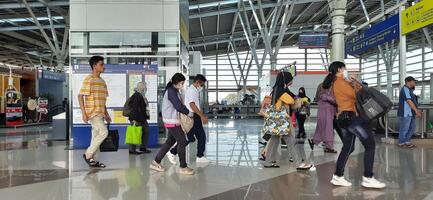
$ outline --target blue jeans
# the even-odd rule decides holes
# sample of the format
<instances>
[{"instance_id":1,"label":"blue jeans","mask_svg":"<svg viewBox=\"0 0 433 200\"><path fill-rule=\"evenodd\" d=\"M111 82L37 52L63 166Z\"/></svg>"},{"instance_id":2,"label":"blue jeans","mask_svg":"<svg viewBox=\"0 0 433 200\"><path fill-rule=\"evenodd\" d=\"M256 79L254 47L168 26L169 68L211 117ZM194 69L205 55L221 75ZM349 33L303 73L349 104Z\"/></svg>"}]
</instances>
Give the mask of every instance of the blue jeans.
<instances>
[{"instance_id":1,"label":"blue jeans","mask_svg":"<svg viewBox=\"0 0 433 200\"><path fill-rule=\"evenodd\" d=\"M415 131L416 125L416 118L411 116L407 117L399 117L399 125L400 123L399 132L399 144L409 144L410 142L410 140Z\"/></svg>"}]
</instances>

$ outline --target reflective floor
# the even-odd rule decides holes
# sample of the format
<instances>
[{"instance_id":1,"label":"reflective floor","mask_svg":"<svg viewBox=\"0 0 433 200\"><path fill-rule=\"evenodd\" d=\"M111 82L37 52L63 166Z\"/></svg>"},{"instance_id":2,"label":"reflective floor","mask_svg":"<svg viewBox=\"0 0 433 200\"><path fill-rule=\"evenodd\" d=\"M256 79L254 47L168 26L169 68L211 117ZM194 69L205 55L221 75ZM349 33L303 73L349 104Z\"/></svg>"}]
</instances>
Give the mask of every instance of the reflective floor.
<instances>
[{"instance_id":1,"label":"reflective floor","mask_svg":"<svg viewBox=\"0 0 433 200\"><path fill-rule=\"evenodd\" d=\"M197 165L194 159L196 144L189 145L188 159L191 167L198 171L194 177L176 174L177 167L164 160L163 164L168 170L164 173L151 172L148 166L158 149L153 149L151 154L135 156L130 156L126 150L110 153L101 153L98 159L104 162L109 167L101 170L90 170L81 158L83 150L65 150L65 143L51 140L56 133L51 133L49 127L36 127L14 130L13 135L0 132L0 199L30 199L34 200L61 199L93 200L106 199L217 199L223 200L254 199L401 199L409 200L416 199L433 199L433 148L422 146L412 150L399 148L393 145L377 144L375 167L375 176L380 180L384 180L389 186L383 190L372 190L361 188L360 183L362 173L363 149L359 142L347 165L346 176L354 185L350 188L333 187L329 182L334 170L337 154L324 154L323 149L317 148L312 152L307 144L302 145L309 160L316 164L316 171L299 172L295 170L296 165L289 162L286 149L281 150L281 169L264 169L258 159L261 146L258 142L262 122L258 120L231 120L219 119L211 121L206 128L208 133L207 156L212 162L208 165ZM308 124L307 132L314 133L314 124ZM336 149L341 148L341 142L336 137Z\"/></svg>"}]
</instances>

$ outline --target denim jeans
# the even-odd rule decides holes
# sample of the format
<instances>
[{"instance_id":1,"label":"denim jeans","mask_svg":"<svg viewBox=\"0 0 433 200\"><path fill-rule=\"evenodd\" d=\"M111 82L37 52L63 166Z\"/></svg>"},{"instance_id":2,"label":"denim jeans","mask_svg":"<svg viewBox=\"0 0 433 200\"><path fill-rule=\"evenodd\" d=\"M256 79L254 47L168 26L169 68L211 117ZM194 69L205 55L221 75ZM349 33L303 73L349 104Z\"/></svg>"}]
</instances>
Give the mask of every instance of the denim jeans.
<instances>
[{"instance_id":1,"label":"denim jeans","mask_svg":"<svg viewBox=\"0 0 433 200\"><path fill-rule=\"evenodd\" d=\"M344 176L344 169L348 159L350 155L354 150L355 146L355 141L356 137L358 137L365 149L364 156L364 177L373 177L373 168L375 153L375 142L373 134L365 127L367 123L363 119L356 117L351 121L350 125L344 128L341 128L341 137L343 144L343 146L337 161L335 175L340 176Z\"/></svg>"},{"instance_id":2,"label":"denim jeans","mask_svg":"<svg viewBox=\"0 0 433 200\"><path fill-rule=\"evenodd\" d=\"M399 125L400 123L399 132L399 144L409 144L410 142L410 140L415 131L416 125L416 118L411 116L407 117L399 117Z\"/></svg>"}]
</instances>

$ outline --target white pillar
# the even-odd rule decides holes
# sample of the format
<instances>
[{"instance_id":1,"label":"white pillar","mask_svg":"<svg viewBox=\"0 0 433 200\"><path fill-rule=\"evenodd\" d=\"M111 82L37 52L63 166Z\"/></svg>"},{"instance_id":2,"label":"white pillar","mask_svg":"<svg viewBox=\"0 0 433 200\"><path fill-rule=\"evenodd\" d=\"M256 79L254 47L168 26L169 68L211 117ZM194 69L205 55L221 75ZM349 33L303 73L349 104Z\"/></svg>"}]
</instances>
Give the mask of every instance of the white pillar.
<instances>
[{"instance_id":1,"label":"white pillar","mask_svg":"<svg viewBox=\"0 0 433 200\"><path fill-rule=\"evenodd\" d=\"M399 66L400 82L400 86L403 86L405 83L404 79L405 79L407 75L406 70L406 56L407 50L406 35L401 34L400 37L400 42L399 61ZM403 5L401 8L400 6L400 15L405 8ZM400 17L400 33L402 33L401 27L402 22Z\"/></svg>"},{"instance_id":2,"label":"white pillar","mask_svg":"<svg viewBox=\"0 0 433 200\"><path fill-rule=\"evenodd\" d=\"M331 14L332 24L332 53L331 62L336 61L343 61L344 63L345 53L345 38L344 23L346 12L347 0L328 0L328 3L331 11L330 16Z\"/></svg>"}]
</instances>

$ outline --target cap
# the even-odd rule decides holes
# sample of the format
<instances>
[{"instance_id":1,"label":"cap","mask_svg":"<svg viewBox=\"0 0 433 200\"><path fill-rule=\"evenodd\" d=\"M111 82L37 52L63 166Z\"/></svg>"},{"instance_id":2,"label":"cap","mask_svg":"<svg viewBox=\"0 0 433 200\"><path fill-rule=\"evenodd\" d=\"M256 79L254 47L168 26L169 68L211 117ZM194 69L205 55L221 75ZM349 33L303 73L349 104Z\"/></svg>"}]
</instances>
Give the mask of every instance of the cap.
<instances>
[{"instance_id":1,"label":"cap","mask_svg":"<svg viewBox=\"0 0 433 200\"><path fill-rule=\"evenodd\" d=\"M417 82L417 81L414 77L410 76L409 76L405 78L405 82L408 82L413 81Z\"/></svg>"}]
</instances>

